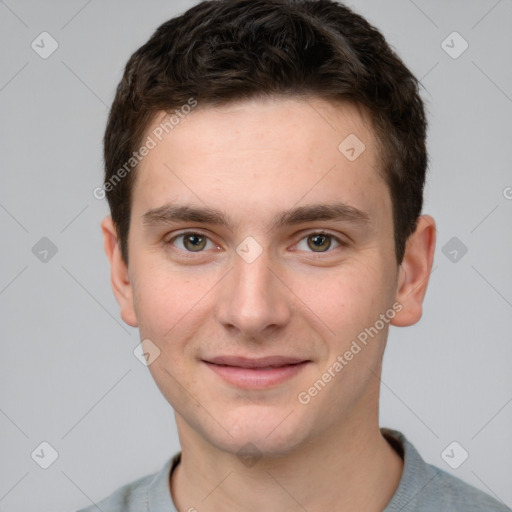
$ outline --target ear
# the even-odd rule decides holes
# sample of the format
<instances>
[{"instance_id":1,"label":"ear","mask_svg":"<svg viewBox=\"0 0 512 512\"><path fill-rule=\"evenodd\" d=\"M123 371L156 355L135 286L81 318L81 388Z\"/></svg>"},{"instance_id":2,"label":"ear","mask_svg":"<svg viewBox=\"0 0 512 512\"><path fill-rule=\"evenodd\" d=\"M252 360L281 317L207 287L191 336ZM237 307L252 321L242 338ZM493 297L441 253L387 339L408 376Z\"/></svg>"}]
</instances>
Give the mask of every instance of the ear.
<instances>
[{"instance_id":1,"label":"ear","mask_svg":"<svg viewBox=\"0 0 512 512\"><path fill-rule=\"evenodd\" d=\"M436 225L434 219L428 215L420 215L416 229L410 236L406 243L404 258L399 268L399 274L396 301L402 305L402 308L389 323L398 326L408 326L417 323L422 315L422 305L432 269L436 238Z\"/></svg>"},{"instance_id":2,"label":"ear","mask_svg":"<svg viewBox=\"0 0 512 512\"><path fill-rule=\"evenodd\" d=\"M138 323L136 318L133 300L133 295L132 284L129 278L128 268L121 255L119 239L118 240L117 231L110 215L103 219L101 224L104 240L104 247L111 266L111 285L116 299L120 306L122 319L129 325L133 327L137 327Z\"/></svg>"}]
</instances>

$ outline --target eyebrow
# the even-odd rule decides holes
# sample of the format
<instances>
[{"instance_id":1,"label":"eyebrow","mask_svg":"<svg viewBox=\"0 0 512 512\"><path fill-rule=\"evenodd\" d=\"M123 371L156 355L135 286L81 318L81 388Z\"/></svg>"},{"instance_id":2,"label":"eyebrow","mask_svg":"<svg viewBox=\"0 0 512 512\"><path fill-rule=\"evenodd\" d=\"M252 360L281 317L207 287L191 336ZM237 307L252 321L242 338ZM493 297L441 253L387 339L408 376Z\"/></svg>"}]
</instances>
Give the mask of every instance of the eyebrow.
<instances>
[{"instance_id":1,"label":"eyebrow","mask_svg":"<svg viewBox=\"0 0 512 512\"><path fill-rule=\"evenodd\" d=\"M277 214L270 224L270 230L297 224L318 221L343 221L355 224L365 225L370 224L371 219L368 213L354 207L341 202L301 206ZM143 225L148 226L164 225L184 221L224 226L230 229L235 223L223 212L219 210L205 207L195 207L187 205L173 204L167 204L148 211L142 216Z\"/></svg>"}]
</instances>

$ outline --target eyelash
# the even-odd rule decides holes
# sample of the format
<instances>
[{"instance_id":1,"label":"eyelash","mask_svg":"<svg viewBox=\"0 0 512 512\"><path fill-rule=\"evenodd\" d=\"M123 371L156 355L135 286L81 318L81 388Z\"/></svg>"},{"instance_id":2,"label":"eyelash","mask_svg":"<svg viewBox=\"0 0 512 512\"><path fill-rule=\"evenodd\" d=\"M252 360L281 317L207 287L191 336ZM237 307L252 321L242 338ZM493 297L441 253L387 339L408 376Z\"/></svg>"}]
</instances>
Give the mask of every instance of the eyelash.
<instances>
[{"instance_id":1,"label":"eyelash","mask_svg":"<svg viewBox=\"0 0 512 512\"><path fill-rule=\"evenodd\" d=\"M326 235L337 243L339 247L334 247L334 249L330 248L326 251L323 252L307 251L314 255L320 255L333 252L336 249L340 247L347 247L349 243L326 231L321 230L319 231L315 231L305 234L299 241L296 245L306 239L313 236L318 235ZM199 231L186 231L188 232L183 232L173 237L164 243L167 245L173 245L173 242L180 238L184 238L191 235L198 235L204 238L213 243L208 236ZM205 250L195 252L183 249L179 249L180 251L191 255L204 253Z\"/></svg>"}]
</instances>

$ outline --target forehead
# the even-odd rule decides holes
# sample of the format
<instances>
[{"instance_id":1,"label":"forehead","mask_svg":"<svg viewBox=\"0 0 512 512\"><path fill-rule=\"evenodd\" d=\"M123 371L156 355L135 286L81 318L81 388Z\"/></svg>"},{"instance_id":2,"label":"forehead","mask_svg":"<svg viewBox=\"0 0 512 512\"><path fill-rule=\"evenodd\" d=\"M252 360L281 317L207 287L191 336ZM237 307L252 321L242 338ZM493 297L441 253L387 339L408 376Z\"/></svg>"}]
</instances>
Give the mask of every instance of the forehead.
<instances>
[{"instance_id":1,"label":"forehead","mask_svg":"<svg viewBox=\"0 0 512 512\"><path fill-rule=\"evenodd\" d=\"M167 115L163 112L156 116L144 136L153 138L155 146L143 160L137 170L133 193L134 211L143 215L142 209L156 208L170 202L179 200L217 208L231 206L241 213L275 209L280 205L284 208L302 203L343 201L360 209L364 206L378 216L380 210L391 209L386 185L379 174L378 144L368 117L363 109L348 103L335 103L317 98L260 98L231 103L220 107L198 106L190 114L180 116L179 122L170 130ZM166 125L168 133L161 131Z\"/></svg>"},{"instance_id":2,"label":"forehead","mask_svg":"<svg viewBox=\"0 0 512 512\"><path fill-rule=\"evenodd\" d=\"M316 97L291 97L269 96L236 101L221 106L197 105L194 109L169 111L156 113L145 134L154 137L157 143L172 144L173 139L186 153L189 149L227 151L246 149L257 149L259 144L266 146L272 140L279 144L279 149L284 150L291 148L304 152L338 149L340 137L357 134L368 150L367 157L377 149L377 142L368 113L363 106L343 101L329 101Z\"/></svg>"}]
</instances>

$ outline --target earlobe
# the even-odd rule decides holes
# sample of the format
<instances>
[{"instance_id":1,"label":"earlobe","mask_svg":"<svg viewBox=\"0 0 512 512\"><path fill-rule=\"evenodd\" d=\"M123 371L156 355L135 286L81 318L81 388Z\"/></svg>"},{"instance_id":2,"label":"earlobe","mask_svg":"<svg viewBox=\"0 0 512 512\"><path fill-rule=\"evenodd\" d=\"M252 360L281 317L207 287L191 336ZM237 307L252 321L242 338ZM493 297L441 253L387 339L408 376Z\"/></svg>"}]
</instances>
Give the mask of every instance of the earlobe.
<instances>
[{"instance_id":1,"label":"earlobe","mask_svg":"<svg viewBox=\"0 0 512 512\"><path fill-rule=\"evenodd\" d=\"M436 241L436 227L434 219L428 215L421 215L418 220L417 227L413 234L407 240L404 257L399 269L396 301L402 305L402 309L394 317L390 324L398 326L408 326L417 323L422 315L422 305L426 292L432 268Z\"/></svg>"},{"instance_id":2,"label":"earlobe","mask_svg":"<svg viewBox=\"0 0 512 512\"><path fill-rule=\"evenodd\" d=\"M111 271L111 285L116 299L120 306L122 319L129 325L133 327L137 327L138 323L136 318L133 299L133 291L132 284L129 277L128 268L122 257L116 228L110 215L103 219L101 224L104 240L104 245L105 251L110 263Z\"/></svg>"}]
</instances>

